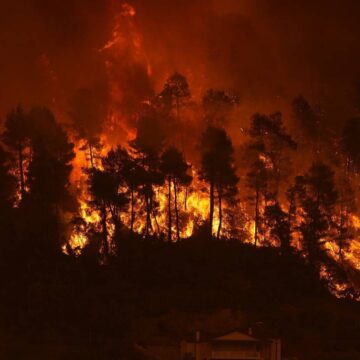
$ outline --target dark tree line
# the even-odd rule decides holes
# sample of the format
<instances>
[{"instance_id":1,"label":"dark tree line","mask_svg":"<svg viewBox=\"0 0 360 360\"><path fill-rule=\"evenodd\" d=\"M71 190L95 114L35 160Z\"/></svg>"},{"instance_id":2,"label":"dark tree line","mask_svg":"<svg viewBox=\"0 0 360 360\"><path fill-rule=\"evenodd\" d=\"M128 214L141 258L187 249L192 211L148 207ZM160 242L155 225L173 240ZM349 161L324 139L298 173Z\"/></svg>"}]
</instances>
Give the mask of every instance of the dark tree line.
<instances>
[{"instance_id":1,"label":"dark tree line","mask_svg":"<svg viewBox=\"0 0 360 360\"><path fill-rule=\"evenodd\" d=\"M69 181L74 155L74 146L69 140L67 132L48 109L36 108L26 111L20 107L11 111L5 120L0 151L0 205L4 214L2 227L13 231L17 246L60 252L61 245L68 242L74 227L88 239L87 252L91 247L106 262L120 249L124 240L138 236L148 239L159 239L170 242L181 241L189 222L194 222L194 233L207 240L237 237L262 246L277 246L284 257L296 251L304 254L311 265L318 271L329 261L328 244L335 244L340 262L346 261L346 253L356 233L352 218L356 213L356 195L354 187L359 168L360 149L358 140L360 119L353 118L346 122L343 133L327 147L337 155L326 158L326 153L317 146L324 143L324 133L320 140L319 125L321 118L305 98L299 97L293 101L293 116L299 129L298 134L292 135L285 126L281 112L254 115L245 134L238 131L241 141L235 145L226 129L231 119L236 117L240 98L234 93L216 89L207 90L200 105L191 100L191 93L187 80L183 75L176 73L167 80L163 90L139 110L136 125L136 137L127 144L118 145L102 156L100 138L104 121L102 107L95 101L96 95L89 90L80 90L72 99L70 105L71 130L76 140L82 140L89 162L83 169L87 182L89 212L97 214L98 222L89 223L79 215L76 194ZM208 200L208 213L205 219L195 219L188 208L188 197L195 192L205 193ZM190 117L200 114L202 129L197 135L195 144L189 144L186 126ZM294 170L295 158L303 152L308 165ZM315 156L308 158L307 145L313 149ZM193 148L196 154L187 156ZM68 254L73 251L68 243Z\"/></svg>"},{"instance_id":2,"label":"dark tree line","mask_svg":"<svg viewBox=\"0 0 360 360\"><path fill-rule=\"evenodd\" d=\"M29 112L19 107L9 113L5 121L5 129L2 135L3 145L1 149L1 188L2 196L1 203L4 222L1 230L3 234L9 234L7 247L10 252L35 257L45 253L50 259L57 254L68 237L70 230L65 218L76 211L76 201L70 189L71 185L69 179L72 168L71 163L74 157L73 144L69 142L67 132L56 120L53 114L46 108L33 108Z\"/></svg>"}]
</instances>

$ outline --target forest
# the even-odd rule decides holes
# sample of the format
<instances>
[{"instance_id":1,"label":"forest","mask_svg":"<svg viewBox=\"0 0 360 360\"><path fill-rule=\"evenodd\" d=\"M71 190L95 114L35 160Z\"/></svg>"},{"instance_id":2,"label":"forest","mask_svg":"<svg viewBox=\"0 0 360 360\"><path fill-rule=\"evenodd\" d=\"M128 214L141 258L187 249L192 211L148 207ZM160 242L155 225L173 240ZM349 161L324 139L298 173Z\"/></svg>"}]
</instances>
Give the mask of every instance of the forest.
<instances>
[{"instance_id":1,"label":"forest","mask_svg":"<svg viewBox=\"0 0 360 360\"><path fill-rule=\"evenodd\" d=\"M200 332L204 338L214 338L233 331L251 332L260 339L281 339L282 360L360 360L360 191L360 67L358 1L216 0L133 0L129 3L119 0L2 0L0 16L0 77L2 84L0 91L0 359L165 360L152 354L149 348L172 349L175 356L165 356L169 360L180 359L180 342Z\"/></svg>"},{"instance_id":2,"label":"forest","mask_svg":"<svg viewBox=\"0 0 360 360\"><path fill-rule=\"evenodd\" d=\"M247 128L238 128L245 140L236 149L227 130L228 122L240 101L237 93L211 89L206 91L200 105L191 100L191 90L185 76L175 72L166 82L161 92L141 106L132 138L127 143L111 145L105 143L91 91L82 89L70 100L70 124L61 124L47 107L36 107L26 110L20 106L10 111L5 119L1 150L1 199L2 269L7 278L3 296L4 319L10 334L20 334L34 346L46 334L46 344L61 337L71 350L94 346L87 333L93 331L98 341L106 343L108 337L129 341L127 333L120 330L132 325L135 318L175 311L198 313L220 309L238 309L254 316L264 316L277 332L286 334L286 327L301 333L309 330L297 310L303 301L309 302L307 316L314 312L312 299L334 308L336 313L319 319L320 328L328 320L339 326L359 297L356 245L358 230L356 183L360 163L359 150L360 118L349 118L338 138L330 138L319 127L319 116L303 96L296 97L292 104L293 117L299 130L296 137L286 129L281 112L253 115ZM285 305L294 307L294 324L287 323ZM304 171L299 173L294 169L300 156L306 162ZM290 331L289 352L300 351ZM351 334L347 340L357 349L351 340L360 330L356 328L343 330ZM189 122L189 113L199 116L195 130ZM125 356L139 356L127 342ZM327 340L320 338L317 345L319 353L326 356L322 348ZM272 318L271 310L278 312L278 318ZM76 346L71 342L81 333ZM345 299L337 303L335 297Z\"/></svg>"}]
</instances>

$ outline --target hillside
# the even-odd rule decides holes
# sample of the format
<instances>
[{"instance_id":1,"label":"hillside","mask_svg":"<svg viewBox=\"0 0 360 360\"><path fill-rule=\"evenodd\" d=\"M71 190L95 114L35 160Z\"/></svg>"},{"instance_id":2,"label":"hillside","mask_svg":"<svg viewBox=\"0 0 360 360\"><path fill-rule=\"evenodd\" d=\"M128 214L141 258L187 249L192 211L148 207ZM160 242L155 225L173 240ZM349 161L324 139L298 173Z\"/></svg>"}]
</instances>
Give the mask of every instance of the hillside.
<instances>
[{"instance_id":1,"label":"hillside","mask_svg":"<svg viewBox=\"0 0 360 360\"><path fill-rule=\"evenodd\" d=\"M360 359L360 304L349 300L338 300L328 292L326 283L320 280L298 255L282 258L274 248L256 248L236 242L204 241L188 240L177 244L143 241L120 244L120 253L106 266L99 266L86 251L80 258L64 257L28 262L21 271L11 270L12 280L5 284L2 300L2 337L8 345L1 350L17 359L26 354L28 359L59 359L70 358L105 359L138 357L132 346L134 341L157 339L174 343L198 330L211 334L225 332L236 328L243 329L261 323L262 331L282 338L284 354L302 359Z\"/></svg>"}]
</instances>

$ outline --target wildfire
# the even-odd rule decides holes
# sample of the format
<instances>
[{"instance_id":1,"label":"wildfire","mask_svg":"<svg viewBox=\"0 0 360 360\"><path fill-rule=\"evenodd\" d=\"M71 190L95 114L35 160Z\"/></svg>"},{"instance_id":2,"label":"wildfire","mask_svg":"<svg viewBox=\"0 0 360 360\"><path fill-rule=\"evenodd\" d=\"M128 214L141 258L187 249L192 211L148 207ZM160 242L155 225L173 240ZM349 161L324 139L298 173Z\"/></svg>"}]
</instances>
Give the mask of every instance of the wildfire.
<instances>
[{"instance_id":1,"label":"wildfire","mask_svg":"<svg viewBox=\"0 0 360 360\"><path fill-rule=\"evenodd\" d=\"M84 141L81 140L76 142L75 151L75 157L73 161L73 168L71 176L71 182L77 195L77 197L79 204L79 216L84 220L87 225L92 224L98 224L100 221L100 215L95 211L91 211L88 204L90 197L88 191L87 178L83 170L90 167L89 155L82 149L86 148ZM66 246L69 245L78 255L81 251L81 249L85 247L88 242L85 234L76 228L74 228L67 245L64 244L63 251L67 252ZM105 145L102 149L102 153L104 156L106 149L110 149ZM101 166L101 162L97 159L95 159L96 166ZM103 144L106 138L104 136L101 141Z\"/></svg>"},{"instance_id":2,"label":"wildfire","mask_svg":"<svg viewBox=\"0 0 360 360\"><path fill-rule=\"evenodd\" d=\"M149 62L144 48L141 34L138 31L134 19L136 12L133 6L127 3L122 3L119 10L118 6L114 10L114 25L111 38L104 46L99 49L99 52L108 52L112 55L106 61L108 71L112 71L112 66L116 65L116 60L128 61L144 65L147 71L148 76L150 76L152 72L151 66Z\"/></svg>"},{"instance_id":3,"label":"wildfire","mask_svg":"<svg viewBox=\"0 0 360 360\"><path fill-rule=\"evenodd\" d=\"M125 3L121 5L121 12L122 16L126 16L133 17L136 15L136 12L134 7L126 3Z\"/></svg>"},{"instance_id":4,"label":"wildfire","mask_svg":"<svg viewBox=\"0 0 360 360\"><path fill-rule=\"evenodd\" d=\"M129 141L136 138L136 132L134 124L122 112L121 106L126 92L125 86L117 77L117 67L119 63L140 64L142 68L146 70L147 75L151 76L152 70L142 43L142 38L136 27L135 21L136 11L130 4L124 3L114 11L114 26L110 40L98 50L104 58L104 62L108 73L110 92L110 98L108 116L105 122L106 128L100 136L101 148L100 152L95 159L95 164L90 164L88 155L84 141L74 141L76 145L75 150L76 156L73 162L73 170L71 179L79 204L79 216L84 220L85 228L92 226L99 229L101 221L101 214L96 210L90 208L91 197L88 190L87 177L85 170L93 166L98 169L102 169L101 157L105 157L113 145L119 144L123 147L129 149ZM170 193L177 193L177 204L174 208L174 198L170 198L170 214L169 210L169 195L167 185L161 186L154 186L154 200L157 205L151 216L150 233L160 236L165 236L169 230L169 216L176 220L170 221L172 234L171 241L176 241L175 235L178 230L181 239L191 237L199 226L206 223L209 219L210 203L208 191L204 191L204 185L199 178L197 168L192 166L192 184L188 187L174 188L174 184L170 184ZM138 193L133 205L136 215L135 220L131 218L130 211L124 211L119 214L122 225L130 229L130 223L135 233L143 235L148 224L145 217L143 195ZM68 246L78 255L89 242L85 229L80 230L74 227L67 244L63 246L63 251L68 253ZM351 241L350 247L344 250L343 259L352 265L355 269L360 270L360 238L356 238ZM332 239L322 239L324 248L333 259L339 261L339 246ZM249 235L245 241L252 242L255 237L256 226L254 220L249 218L241 225ZM270 229L266 229L259 240L259 246L278 246L274 239L271 243ZM299 252L303 251L300 231L292 231L292 246ZM260 153L259 158L266 170L274 170L274 163L271 157L265 153ZM220 221L220 215L215 211L213 221L212 233L216 236ZM345 284L338 284L333 279L334 292L337 296L346 290ZM356 230L356 236L360 233L360 218L354 215L351 219L353 226ZM109 217L107 225L110 243L114 233L114 227ZM327 268L322 266L320 274L323 278L329 279L329 273ZM299 225L301 221L301 209L297 209L295 224ZM259 216L264 218L266 205L264 201L259 210ZM227 229L225 221L222 225L222 231L226 238L231 229ZM146 98L141 98L139 103L151 105L150 100ZM286 209L287 205L282 204L281 208ZM243 211L240 206L235 211ZM119 133L123 134L119 142ZM135 119L139 114L134 114Z\"/></svg>"},{"instance_id":5,"label":"wildfire","mask_svg":"<svg viewBox=\"0 0 360 360\"><path fill-rule=\"evenodd\" d=\"M128 41L129 37L124 35L123 23L122 19L127 17L132 28L131 18L135 16L136 12L134 8L130 5L126 3L121 4L120 10L118 10L115 16L115 22L114 29L112 33L112 38L99 50L100 52L106 50L116 47L123 52L125 46L129 44ZM140 38L137 32L136 32L134 37L131 38L133 46L138 49L140 45L139 39Z\"/></svg>"},{"instance_id":6,"label":"wildfire","mask_svg":"<svg viewBox=\"0 0 360 360\"><path fill-rule=\"evenodd\" d=\"M260 154L259 156L259 160L263 162L266 169L270 170L273 169L274 166L272 161L270 157L265 155L266 154Z\"/></svg>"},{"instance_id":7,"label":"wildfire","mask_svg":"<svg viewBox=\"0 0 360 360\"><path fill-rule=\"evenodd\" d=\"M209 213L209 195L201 190L202 184L196 177L196 172L192 171L195 179L190 189L182 189L178 191L178 210L180 214L181 224L180 234L181 238L187 238L192 235L196 226L206 221ZM88 204L91 198L87 190L86 178L83 172L84 168L90 167L88 158L83 150L83 143L80 141L76 148L76 157L73 163L73 172L72 179L78 193L79 205L79 214L86 224L96 226L100 223L100 216L98 212L90 209ZM155 188L156 198L159 204L157 214L152 219L152 227L156 233L166 233L168 230L168 196L164 187ZM86 236L75 228L68 243L72 249L78 252L88 243ZM146 222L144 217L138 217L135 222L134 227L135 232L142 234L144 230ZM129 227L131 221L129 212L125 212L121 214L121 220L123 224ZM219 223L219 219L218 214L214 214L213 233L215 236ZM141 205L141 200L137 202L135 210L138 212ZM110 225L109 230L110 236L114 235ZM108 151L110 147L104 147ZM174 234L176 229L173 227ZM107 151L103 150L104 154ZM98 164L99 168L102 165Z\"/></svg>"},{"instance_id":8,"label":"wildfire","mask_svg":"<svg viewBox=\"0 0 360 360\"><path fill-rule=\"evenodd\" d=\"M352 265L352 266L358 270L360 270L360 239L359 235L360 231L360 219L358 216L354 215L351 217L353 226L355 229L356 238L351 241L349 250L348 251L345 255L348 260Z\"/></svg>"},{"instance_id":9,"label":"wildfire","mask_svg":"<svg viewBox=\"0 0 360 360\"><path fill-rule=\"evenodd\" d=\"M360 240L359 236L360 226L360 220L358 216L352 214L351 219L352 225L355 230L355 237L350 243L349 248L344 251L343 255L343 259L351 264L351 266L360 271ZM340 259L339 258L339 246L333 241L325 241L324 245L329 254L336 260Z\"/></svg>"}]
</instances>

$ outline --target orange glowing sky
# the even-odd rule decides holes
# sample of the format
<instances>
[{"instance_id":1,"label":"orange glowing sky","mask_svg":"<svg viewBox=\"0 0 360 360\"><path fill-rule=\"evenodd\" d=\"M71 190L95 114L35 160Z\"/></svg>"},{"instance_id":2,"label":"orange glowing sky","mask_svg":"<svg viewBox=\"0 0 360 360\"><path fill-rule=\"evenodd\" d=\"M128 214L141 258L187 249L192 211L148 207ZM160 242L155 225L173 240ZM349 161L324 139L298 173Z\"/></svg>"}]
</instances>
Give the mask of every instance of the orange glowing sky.
<instances>
[{"instance_id":1,"label":"orange glowing sky","mask_svg":"<svg viewBox=\"0 0 360 360\"><path fill-rule=\"evenodd\" d=\"M167 75L175 70L182 72L189 78L194 95L199 94L207 87L236 88L240 93L249 113L254 109L267 111L281 109L295 96L302 93L321 105L331 116L334 124L340 121L338 115L352 113L354 109L354 86L360 79L358 36L360 32L357 16L360 6L359 1L349 0L335 3L321 0L296 2L267 0L199 0L193 1L137 0L129 3L136 9L134 25L142 38L144 51L152 69L151 79L145 79L140 67L128 68L126 55L118 64L121 81L121 66L125 66L127 91L137 92L142 88L144 96L154 87L157 91ZM39 104L48 105L66 117L68 99L78 88L106 82L106 71L103 59L97 50L106 44L111 37L116 8L123 4L118 0L71 1L21 0L17 1L1 0L2 10L0 17L0 43L3 50L0 62L0 76L4 84L0 90L0 112L1 116L19 102L26 105Z\"/></svg>"}]
</instances>

